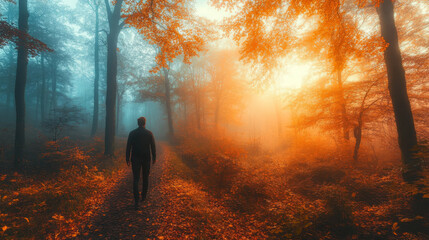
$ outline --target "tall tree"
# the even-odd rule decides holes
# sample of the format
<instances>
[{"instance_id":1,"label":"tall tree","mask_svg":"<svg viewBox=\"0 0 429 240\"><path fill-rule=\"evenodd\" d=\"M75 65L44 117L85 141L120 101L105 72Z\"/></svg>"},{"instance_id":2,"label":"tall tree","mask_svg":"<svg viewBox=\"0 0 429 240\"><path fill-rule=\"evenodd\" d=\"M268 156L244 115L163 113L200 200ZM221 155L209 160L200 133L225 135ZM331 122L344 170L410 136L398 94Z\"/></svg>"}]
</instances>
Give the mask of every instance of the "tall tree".
<instances>
[{"instance_id":1,"label":"tall tree","mask_svg":"<svg viewBox=\"0 0 429 240\"><path fill-rule=\"evenodd\" d=\"M118 40L119 34L123 27L125 23L123 20L121 23L121 11L123 0L117 0L112 12L109 1L105 0L105 4L106 8L109 25L109 32L107 38L107 72L106 109L105 139L105 150L104 154L110 156L114 154L115 146L114 147L115 141L116 104L117 88L117 52Z\"/></svg>"},{"instance_id":2,"label":"tall tree","mask_svg":"<svg viewBox=\"0 0 429 240\"><path fill-rule=\"evenodd\" d=\"M18 46L17 69L15 88L16 119L15 144L15 157L14 166L18 169L22 163L23 157L23 152L25 141L25 88L27 77L28 55L28 51L25 43L26 39L20 38ZM27 0L19 0L19 16L18 27L20 32L27 33L28 31L28 22L29 14L28 9Z\"/></svg>"},{"instance_id":3,"label":"tall tree","mask_svg":"<svg viewBox=\"0 0 429 240\"><path fill-rule=\"evenodd\" d=\"M45 65L45 57L43 53L41 55L41 63L42 79L42 83L40 87L40 108L41 118L42 124L45 120L46 110L46 84Z\"/></svg>"},{"instance_id":4,"label":"tall tree","mask_svg":"<svg viewBox=\"0 0 429 240\"><path fill-rule=\"evenodd\" d=\"M168 124L170 137L173 137L174 135L173 119L172 115L171 98L170 80L169 77L169 69L164 68L163 71L164 75L165 93L165 102L167 114Z\"/></svg>"},{"instance_id":5,"label":"tall tree","mask_svg":"<svg viewBox=\"0 0 429 240\"><path fill-rule=\"evenodd\" d=\"M94 99L93 116L91 132L91 137L92 137L96 134L98 126L99 108L99 80L100 76L99 61L100 61L99 56L99 11L100 1L96 0L89 1L95 13L95 35L94 42L95 40L94 47Z\"/></svg>"},{"instance_id":6,"label":"tall tree","mask_svg":"<svg viewBox=\"0 0 429 240\"><path fill-rule=\"evenodd\" d=\"M394 16L394 8L392 0L386 0L382 2L377 10L379 17L381 28L381 34L388 45L384 53L385 62L387 70L389 91L392 101L398 136L398 142L401 150L404 167L403 177L407 181L412 182L420 178L421 162L420 158L416 153L417 149L417 136L414 124L413 116L408 95L404 68L402 62L401 52L399 46L398 36Z\"/></svg>"}]
</instances>

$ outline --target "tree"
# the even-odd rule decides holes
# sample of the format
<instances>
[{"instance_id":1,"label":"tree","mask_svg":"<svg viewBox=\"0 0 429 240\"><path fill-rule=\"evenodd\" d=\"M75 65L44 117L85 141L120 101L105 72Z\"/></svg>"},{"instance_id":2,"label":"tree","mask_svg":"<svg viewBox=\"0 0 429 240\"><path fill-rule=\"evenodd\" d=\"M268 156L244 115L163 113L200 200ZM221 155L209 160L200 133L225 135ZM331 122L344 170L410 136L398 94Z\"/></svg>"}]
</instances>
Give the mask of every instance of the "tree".
<instances>
[{"instance_id":1,"label":"tree","mask_svg":"<svg viewBox=\"0 0 429 240\"><path fill-rule=\"evenodd\" d=\"M104 154L109 156L114 155L115 143L116 107L117 85L117 53L118 37L120 32L125 24L124 20L121 23L121 11L123 0L117 0L112 12L109 1L105 0L105 4L106 8L109 25L109 32L107 38L107 73L106 108L106 115L105 138L105 152Z\"/></svg>"},{"instance_id":2,"label":"tree","mask_svg":"<svg viewBox=\"0 0 429 240\"><path fill-rule=\"evenodd\" d=\"M25 88L27 77L28 54L28 50L25 43L27 39L19 38L18 43L17 71L16 77L15 90L16 118L15 146L15 159L14 164L16 169L20 169L19 168L23 160L23 152L25 141ZM27 0L19 0L19 31L26 34L28 31L28 22L29 14L28 9Z\"/></svg>"},{"instance_id":3,"label":"tree","mask_svg":"<svg viewBox=\"0 0 429 240\"><path fill-rule=\"evenodd\" d=\"M69 106L65 105L51 110L51 113L48 119L43 122L43 127L49 131L52 135L52 141L56 142L62 135L65 129L71 129L75 124L79 124L83 121L81 110L78 106Z\"/></svg>"},{"instance_id":4,"label":"tree","mask_svg":"<svg viewBox=\"0 0 429 240\"><path fill-rule=\"evenodd\" d=\"M404 167L403 176L406 181L412 182L421 178L420 174L421 168L421 158L416 154L418 149L417 136L414 124L413 116L407 90L405 72L402 62L402 59L394 16L394 8L392 0L386 0L382 2L377 10L379 16L381 28L381 34L388 45L384 53L385 62L387 70L389 92L391 97L397 129L399 146L401 150Z\"/></svg>"},{"instance_id":5,"label":"tree","mask_svg":"<svg viewBox=\"0 0 429 240\"><path fill-rule=\"evenodd\" d=\"M94 100L93 115L91 131L91 137L92 137L96 134L98 126L99 108L99 88L100 68L99 64L100 66L99 51L99 9L101 2L102 1L96 0L89 0L88 3L92 8L95 14L95 22L94 53Z\"/></svg>"},{"instance_id":6,"label":"tree","mask_svg":"<svg viewBox=\"0 0 429 240\"><path fill-rule=\"evenodd\" d=\"M175 0L171 1L165 0L153 0L149 1L141 0L128 2L128 7L124 15L126 24L136 28L150 44L160 48L156 57L156 66L151 70L155 72L163 68L168 68L168 63L173 61L177 56L182 55L184 63L190 63L190 59L198 54L198 52L203 50L204 40L210 37L208 29L202 20L193 15L192 2L191 0Z\"/></svg>"},{"instance_id":7,"label":"tree","mask_svg":"<svg viewBox=\"0 0 429 240\"><path fill-rule=\"evenodd\" d=\"M309 19L321 19L320 24L333 25L332 16L333 9L344 7L347 1L318 1L314 0L306 1L279 1L259 0L255 1L245 0L238 1L226 0L211 0L218 7L238 8L237 13L230 18L226 28L242 46L241 51L244 59L254 63L262 63L267 70L276 65L276 60L289 50L289 43L291 39L296 39L296 28L299 23L298 19L302 17ZM376 7L379 15L382 36L388 45L384 52L389 82L389 87L397 128L399 145L402 155L404 167L404 180L411 182L419 178L421 159L414 154L417 147L417 139L410 105L407 93L405 74L402 63L394 17L394 13L392 0L361 0L356 2L360 8L368 5L370 1Z\"/></svg>"},{"instance_id":8,"label":"tree","mask_svg":"<svg viewBox=\"0 0 429 240\"><path fill-rule=\"evenodd\" d=\"M165 89L165 104L167 113L169 132L170 137L174 137L173 117L172 115L171 96L170 81L169 74L170 70L166 68L163 68L164 79Z\"/></svg>"},{"instance_id":9,"label":"tree","mask_svg":"<svg viewBox=\"0 0 429 240\"><path fill-rule=\"evenodd\" d=\"M19 12L18 29L17 29L4 20L0 20L0 47L2 47L9 41L15 42L18 48L17 67L16 71L15 92L16 119L15 140L15 146L14 167L19 170L23 159L23 153L25 141L25 89L27 77L28 55L34 56L43 51L50 50L44 43L32 37L28 33L28 20L29 16L27 0L19 0ZM7 2L13 2L12 0Z\"/></svg>"},{"instance_id":10,"label":"tree","mask_svg":"<svg viewBox=\"0 0 429 240\"><path fill-rule=\"evenodd\" d=\"M238 54L233 50L227 49L223 49L209 53L207 64L208 64L207 68L210 78L208 85L208 90L209 96L206 96L211 100L211 104L213 115L214 128L217 129L219 125L224 122L232 122L237 115L238 110L240 109L241 103L245 90L242 83L242 79L240 79L238 74L239 70L238 61ZM203 59L202 61L207 61Z\"/></svg>"},{"instance_id":11,"label":"tree","mask_svg":"<svg viewBox=\"0 0 429 240\"><path fill-rule=\"evenodd\" d=\"M71 13L68 9L60 5L60 1L50 1L49 3L41 2L33 6L34 12L29 23L30 31L31 35L41 40L50 46L55 52L40 54L39 62L29 61L29 69L32 79L38 79L38 81L31 81L29 84L35 85L33 95L40 110L41 123L43 123L51 109L56 109L58 104L67 100L66 92L70 82L68 81L72 75L70 69L73 59L68 50L68 46L72 43L75 38L72 34L69 17ZM55 17L59 22L53 22L49 20ZM28 90L28 96L31 96L31 92ZM31 66L35 64L38 66Z\"/></svg>"},{"instance_id":12,"label":"tree","mask_svg":"<svg viewBox=\"0 0 429 240\"><path fill-rule=\"evenodd\" d=\"M134 78L138 80L138 85L140 85L139 94L139 99L143 100L143 101L147 100L156 101L163 103L167 114L168 134L170 138L174 138L174 127L173 122L174 104L172 101L172 93L174 90L172 87L172 76L171 74L172 70L164 68L158 74L152 73L148 76L136 76L134 73Z\"/></svg>"},{"instance_id":13,"label":"tree","mask_svg":"<svg viewBox=\"0 0 429 240\"><path fill-rule=\"evenodd\" d=\"M12 42L27 49L27 55L35 56L43 51L51 51L46 44L42 42L28 34L28 29L21 28L25 21L22 22L21 27L18 23L18 29L3 19L0 19L0 48L4 47L4 46L10 42ZM21 6L26 4L23 2L19 1L19 6L20 6L19 10L20 16L19 18L23 17L23 21L25 16L23 15ZM10 0L2 0L4 1L14 3L14 1ZM27 18L27 26L28 24L28 16ZM0 14L0 17L2 17L2 14Z\"/></svg>"}]
</instances>

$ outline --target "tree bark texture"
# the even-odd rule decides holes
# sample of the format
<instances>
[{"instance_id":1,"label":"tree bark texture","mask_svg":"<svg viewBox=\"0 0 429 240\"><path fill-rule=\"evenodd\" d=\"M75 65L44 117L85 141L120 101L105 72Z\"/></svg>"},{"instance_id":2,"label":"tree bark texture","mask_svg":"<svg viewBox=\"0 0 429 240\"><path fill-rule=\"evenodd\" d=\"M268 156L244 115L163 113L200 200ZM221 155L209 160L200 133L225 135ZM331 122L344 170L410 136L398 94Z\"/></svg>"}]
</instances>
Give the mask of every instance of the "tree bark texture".
<instances>
[{"instance_id":1,"label":"tree bark texture","mask_svg":"<svg viewBox=\"0 0 429 240\"><path fill-rule=\"evenodd\" d=\"M384 57L387 70L388 80L388 87L392 102L395 118L398 136L398 141L402 156L403 166L404 164L403 177L406 182L412 182L420 178L421 160L416 154L417 150L417 139L411 107L407 91L405 72L402 62L401 52L400 51L397 31L394 18L394 7L391 0L385 0L379 5L378 12L381 28L381 32L382 36L388 45L384 53Z\"/></svg>"},{"instance_id":2,"label":"tree bark texture","mask_svg":"<svg viewBox=\"0 0 429 240\"><path fill-rule=\"evenodd\" d=\"M116 107L117 85L117 51L118 37L121 30L120 22L121 16L121 7L123 0L118 0L115 5L112 13L110 7L109 1L105 0L106 7L108 16L109 24L110 31L107 37L107 75L106 79L107 83L106 96L106 113L105 136L105 156L114 156L115 145L116 121Z\"/></svg>"},{"instance_id":3,"label":"tree bark texture","mask_svg":"<svg viewBox=\"0 0 429 240\"><path fill-rule=\"evenodd\" d=\"M45 58L43 53L41 53L41 63L42 77L42 81L40 97L40 103L41 119L42 125L45 120L46 114L45 106L46 108L46 79L45 70L45 66L44 62Z\"/></svg>"},{"instance_id":4,"label":"tree bark texture","mask_svg":"<svg viewBox=\"0 0 429 240\"><path fill-rule=\"evenodd\" d=\"M28 51L24 43L25 39L19 38L20 44L18 44L17 70L15 86L15 96L16 116L15 147L14 166L16 170L19 170L21 167L23 159L23 153L25 141L25 89L27 77L28 55ZM19 15L18 26L20 31L27 33L28 31L28 22L29 14L28 9L27 0L19 0Z\"/></svg>"}]
</instances>

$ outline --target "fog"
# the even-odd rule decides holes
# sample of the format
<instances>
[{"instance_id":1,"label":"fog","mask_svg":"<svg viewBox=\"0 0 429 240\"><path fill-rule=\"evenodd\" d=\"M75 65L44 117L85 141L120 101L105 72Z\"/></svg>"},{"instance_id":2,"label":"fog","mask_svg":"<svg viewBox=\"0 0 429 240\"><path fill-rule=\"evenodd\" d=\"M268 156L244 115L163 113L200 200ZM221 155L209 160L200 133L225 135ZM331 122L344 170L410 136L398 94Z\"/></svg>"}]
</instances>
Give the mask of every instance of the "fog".
<instances>
[{"instance_id":1,"label":"fog","mask_svg":"<svg viewBox=\"0 0 429 240\"><path fill-rule=\"evenodd\" d=\"M0 0L0 223L0 239L95 239L99 238L198 239L427 239L428 159L429 125L429 5L426 0L406 1L359 1L171 0L137 1L121 0ZM145 128L153 134L158 156L151 147L146 176L151 168L149 197L140 210L131 212L128 205L132 200L130 184L132 173L126 149L140 117L146 117ZM140 230L131 229L128 219L135 219ZM106 218L118 219L122 223L110 222Z\"/></svg>"}]
</instances>

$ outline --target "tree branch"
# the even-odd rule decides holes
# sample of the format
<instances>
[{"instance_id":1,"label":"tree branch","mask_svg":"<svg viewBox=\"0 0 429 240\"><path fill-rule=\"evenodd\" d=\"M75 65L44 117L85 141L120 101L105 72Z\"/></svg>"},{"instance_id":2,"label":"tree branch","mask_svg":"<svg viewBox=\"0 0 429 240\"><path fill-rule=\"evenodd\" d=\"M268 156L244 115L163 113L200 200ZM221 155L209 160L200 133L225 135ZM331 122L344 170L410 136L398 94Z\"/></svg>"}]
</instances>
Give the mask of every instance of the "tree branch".
<instances>
[{"instance_id":1,"label":"tree branch","mask_svg":"<svg viewBox=\"0 0 429 240\"><path fill-rule=\"evenodd\" d=\"M123 21L119 24L119 28L122 29L125 25L125 20Z\"/></svg>"},{"instance_id":2,"label":"tree branch","mask_svg":"<svg viewBox=\"0 0 429 240\"><path fill-rule=\"evenodd\" d=\"M106 9L108 17L109 23L111 20L110 21L112 13L110 6L110 4L108 0L105 0Z\"/></svg>"}]
</instances>

